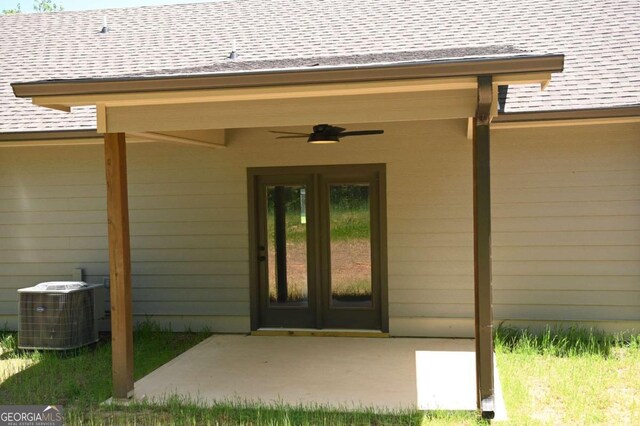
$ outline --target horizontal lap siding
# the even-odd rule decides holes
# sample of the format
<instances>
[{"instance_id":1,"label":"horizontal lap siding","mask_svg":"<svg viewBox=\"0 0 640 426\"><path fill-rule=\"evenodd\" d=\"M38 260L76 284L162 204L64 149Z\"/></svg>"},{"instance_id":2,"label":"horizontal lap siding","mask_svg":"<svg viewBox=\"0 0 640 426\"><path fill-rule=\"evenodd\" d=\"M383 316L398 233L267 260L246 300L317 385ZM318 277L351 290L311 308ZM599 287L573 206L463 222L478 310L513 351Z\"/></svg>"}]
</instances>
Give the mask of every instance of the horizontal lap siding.
<instances>
[{"instance_id":1,"label":"horizontal lap siding","mask_svg":"<svg viewBox=\"0 0 640 426\"><path fill-rule=\"evenodd\" d=\"M210 151L159 145L128 145L128 157L134 314L139 321L150 314L159 320L182 326L197 325L220 331L245 331L248 326L248 265L246 174L243 166L230 166ZM102 147L82 147L14 148L0 151L0 299L0 318L13 323L17 310L16 288L28 286L47 280L69 280L73 268L84 268L86 281L100 283L108 274L108 258L104 167Z\"/></svg>"},{"instance_id":2,"label":"horizontal lap siding","mask_svg":"<svg viewBox=\"0 0 640 426\"><path fill-rule=\"evenodd\" d=\"M249 324L248 241L246 167L366 163L387 163L387 189L389 304L392 334L468 335L471 322L454 329L446 327L473 318L473 284L471 144L466 138L465 121L349 126L355 128L385 128L383 136L344 139L339 145L311 146L299 140L276 140L263 129L228 130L228 148L217 150L159 144L128 145L134 312L138 320L147 315L182 326L196 323L220 331L248 331ZM640 128L636 125L558 129L496 130L492 143L493 259L495 317L500 320L640 320ZM0 155L0 321L15 322L17 289L46 280L69 279L73 268L84 267L89 282L100 282L108 273L103 153L100 146L2 149Z\"/></svg>"},{"instance_id":3,"label":"horizontal lap siding","mask_svg":"<svg viewBox=\"0 0 640 426\"><path fill-rule=\"evenodd\" d=\"M466 318L473 314L473 250L471 144L466 138L464 128L451 127L438 132L427 130L414 140L407 140L411 147L403 143L396 154L402 154L405 158L398 158L388 170L388 229L390 328L391 334L424 334L418 326L416 331L399 323L402 319L417 321L422 318Z\"/></svg>"},{"instance_id":4,"label":"horizontal lap siding","mask_svg":"<svg viewBox=\"0 0 640 426\"><path fill-rule=\"evenodd\" d=\"M494 308L496 320L553 321L625 321L636 326L640 320L640 125L619 125L494 131L492 139L492 217ZM439 154L429 158L415 149L412 158L388 178L403 183L396 193L389 186L389 247L390 307L392 330L399 334L420 334L420 327L434 334L472 335L473 301L473 266L470 144L453 135ZM454 318L470 319L454 331L445 331L448 318L453 325ZM428 321L441 320L435 330ZM435 149L427 142L421 148Z\"/></svg>"},{"instance_id":5,"label":"horizontal lap siding","mask_svg":"<svg viewBox=\"0 0 640 426\"><path fill-rule=\"evenodd\" d=\"M498 319L549 320L640 321L640 126L635 124L612 126L597 126L495 131L492 142L493 258L495 314Z\"/></svg>"},{"instance_id":6,"label":"horizontal lap siding","mask_svg":"<svg viewBox=\"0 0 640 426\"><path fill-rule=\"evenodd\" d=\"M48 280L69 280L73 269L82 267L100 276L99 283L108 271L106 244L106 216L104 196L104 164L100 147L57 147L53 148L9 148L0 150L0 302L0 321L4 320L15 327L17 310L17 288L26 287Z\"/></svg>"},{"instance_id":7,"label":"horizontal lap siding","mask_svg":"<svg viewBox=\"0 0 640 426\"><path fill-rule=\"evenodd\" d=\"M128 156L134 313L177 319L208 317L217 319L238 316L248 327L249 303L246 167L364 163L387 163L390 309L392 313L405 310L401 292L413 288L470 288L471 248L469 155L471 146L464 137L465 125L463 121L424 123L384 124L385 135L367 138L350 138L335 146L311 146L299 140L276 140L263 129L228 131L228 148L220 150L158 144L128 145ZM0 159L0 276L0 300L4 301L2 314L15 315L15 289L51 279L68 279L74 268L83 267L88 282L101 282L108 273L103 153L101 146L91 147L56 147L3 150ZM418 316L444 315L433 309L438 306L427 299L420 306ZM457 303L464 312L468 311L464 303Z\"/></svg>"}]
</instances>

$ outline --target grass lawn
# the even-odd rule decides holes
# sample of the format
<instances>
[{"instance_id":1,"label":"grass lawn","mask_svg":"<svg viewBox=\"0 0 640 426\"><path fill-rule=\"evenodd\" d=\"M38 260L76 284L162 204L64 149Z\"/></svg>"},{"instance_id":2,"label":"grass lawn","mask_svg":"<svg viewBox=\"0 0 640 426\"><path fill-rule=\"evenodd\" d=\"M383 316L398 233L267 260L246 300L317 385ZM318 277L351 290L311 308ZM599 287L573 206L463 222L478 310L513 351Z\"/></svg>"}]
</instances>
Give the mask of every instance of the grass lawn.
<instances>
[{"instance_id":1,"label":"grass lawn","mask_svg":"<svg viewBox=\"0 0 640 426\"><path fill-rule=\"evenodd\" d=\"M96 410L98 404L110 397L111 391L111 347L110 342L102 340L93 347L64 353L52 351L42 352L16 350L16 334L0 332L0 400L2 404L63 404L65 410L80 413ZM134 338L134 379L139 379L209 336L209 333L173 333L160 329L152 324L144 324L136 330Z\"/></svg>"},{"instance_id":2,"label":"grass lawn","mask_svg":"<svg viewBox=\"0 0 640 426\"><path fill-rule=\"evenodd\" d=\"M498 366L510 424L548 424L569 425L590 424L613 425L640 425L640 336L620 339L597 332L593 333L585 330L571 330L565 333L555 333L549 330L538 336L510 330L499 331L496 340Z\"/></svg>"},{"instance_id":3,"label":"grass lawn","mask_svg":"<svg viewBox=\"0 0 640 426\"><path fill-rule=\"evenodd\" d=\"M425 424L468 425L481 423L473 413L434 412L428 413L413 411L383 414L364 411L348 413L338 412L316 407L261 406L237 404L222 404L207 408L174 399L159 407L138 403L123 407L98 405L110 396L110 344L106 342L68 354L15 351L15 333L0 333L0 383L0 400L4 404L64 404L66 412L66 424L119 424L142 425L150 424L197 425L421 425ZM522 425L537 424L640 424L640 337L623 340L597 333L576 330L556 335L550 331L540 336L500 329L496 337L496 349L501 379L510 420L506 424ZM147 323L135 332L135 375L138 379L207 337L209 333L169 333Z\"/></svg>"}]
</instances>

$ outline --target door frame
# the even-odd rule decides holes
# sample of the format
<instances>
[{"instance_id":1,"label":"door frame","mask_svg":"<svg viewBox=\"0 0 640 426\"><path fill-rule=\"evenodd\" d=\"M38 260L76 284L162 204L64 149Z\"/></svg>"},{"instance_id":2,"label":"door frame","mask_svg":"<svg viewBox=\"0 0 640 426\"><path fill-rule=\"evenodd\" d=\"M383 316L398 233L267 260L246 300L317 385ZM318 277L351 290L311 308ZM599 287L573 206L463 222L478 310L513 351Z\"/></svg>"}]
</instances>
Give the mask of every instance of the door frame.
<instances>
[{"instance_id":1,"label":"door frame","mask_svg":"<svg viewBox=\"0 0 640 426\"><path fill-rule=\"evenodd\" d=\"M319 174L344 173L348 170L354 173L375 173L378 179L378 191L376 195L378 199L378 211L373 214L378 216L378 225L377 240L378 253L373 254L378 257L379 292L380 331L387 333L389 329L388 282L387 245L386 179L386 166L383 162L373 164L355 164L304 166L247 167L248 199L249 261L250 315L251 332L260 329L260 302L259 297L260 285L259 281L258 238L259 204L258 178L262 176L299 175L312 175L317 188L319 188ZM318 266L314 272L319 283L320 269L325 265L319 261L319 253L314 252L315 261ZM317 234L322 238L327 238L320 233L320 223L315 223Z\"/></svg>"}]
</instances>

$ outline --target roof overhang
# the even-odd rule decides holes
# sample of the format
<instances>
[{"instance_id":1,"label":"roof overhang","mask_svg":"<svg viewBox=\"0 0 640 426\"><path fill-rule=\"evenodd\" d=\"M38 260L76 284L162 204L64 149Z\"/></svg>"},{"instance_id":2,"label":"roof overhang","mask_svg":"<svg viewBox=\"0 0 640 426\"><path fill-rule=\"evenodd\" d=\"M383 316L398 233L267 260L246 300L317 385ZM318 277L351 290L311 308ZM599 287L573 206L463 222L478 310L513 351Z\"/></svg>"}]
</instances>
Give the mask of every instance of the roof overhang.
<instances>
[{"instance_id":1,"label":"roof overhang","mask_svg":"<svg viewBox=\"0 0 640 426\"><path fill-rule=\"evenodd\" d=\"M274 86L305 84L339 83L431 78L532 73L547 73L562 72L564 63L564 54L546 54L544 55L521 55L483 59L463 59L435 61L410 61L398 63L345 66L296 68L290 69L245 71L239 72L220 72L208 74L156 76L131 76L108 78L96 78L18 82L11 84L15 95L19 97L31 97L57 95L74 95L169 91Z\"/></svg>"},{"instance_id":2,"label":"roof overhang","mask_svg":"<svg viewBox=\"0 0 640 426\"><path fill-rule=\"evenodd\" d=\"M99 133L113 133L120 132L145 136L206 129L290 126L327 122L334 124L448 119L474 117L477 105L478 76L492 76L494 92L491 116L497 116L498 85L539 84L543 87L550 81L552 73L563 71L564 55L517 55L510 57L427 61L413 61L389 64L320 67L240 72L220 72L213 74L179 75L42 81L12 84L15 94L21 97L31 97L34 104L65 111L77 106L96 106L97 116L96 128Z\"/></svg>"}]
</instances>

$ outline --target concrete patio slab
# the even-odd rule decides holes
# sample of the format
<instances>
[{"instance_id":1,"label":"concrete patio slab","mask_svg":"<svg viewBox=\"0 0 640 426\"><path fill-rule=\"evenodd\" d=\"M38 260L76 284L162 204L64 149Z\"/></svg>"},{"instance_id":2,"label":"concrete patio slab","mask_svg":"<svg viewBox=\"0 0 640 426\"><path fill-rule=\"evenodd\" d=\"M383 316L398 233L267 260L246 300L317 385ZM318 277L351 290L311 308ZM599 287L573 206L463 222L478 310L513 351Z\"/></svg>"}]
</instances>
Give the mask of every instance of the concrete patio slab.
<instances>
[{"instance_id":1,"label":"concrete patio slab","mask_svg":"<svg viewBox=\"0 0 640 426\"><path fill-rule=\"evenodd\" d=\"M476 372L475 359L475 352L467 351L416 351L416 380L418 392L418 405L420 409L429 410L476 410L475 377ZM494 357L495 422L507 420L506 407L502 392L497 364Z\"/></svg>"},{"instance_id":2,"label":"concrete patio slab","mask_svg":"<svg viewBox=\"0 0 640 426\"><path fill-rule=\"evenodd\" d=\"M175 395L202 403L212 403L218 401L244 401L298 405L321 405L339 409L369 407L382 410L414 409L475 410L475 363L473 339L431 339L397 338L379 339L332 337L275 337L227 335L214 335L136 382L134 398L158 401ZM496 379L498 417L506 417L499 381Z\"/></svg>"}]
</instances>

